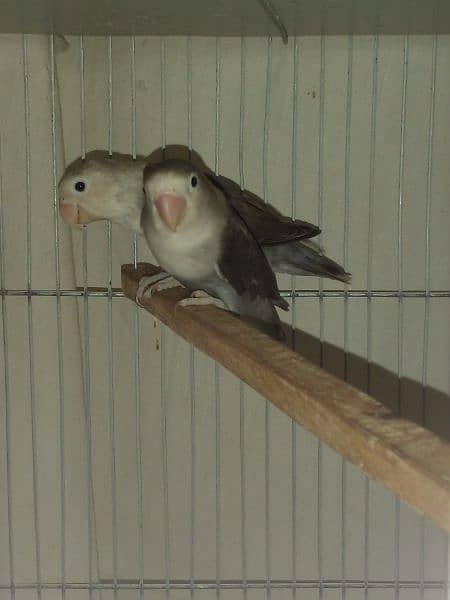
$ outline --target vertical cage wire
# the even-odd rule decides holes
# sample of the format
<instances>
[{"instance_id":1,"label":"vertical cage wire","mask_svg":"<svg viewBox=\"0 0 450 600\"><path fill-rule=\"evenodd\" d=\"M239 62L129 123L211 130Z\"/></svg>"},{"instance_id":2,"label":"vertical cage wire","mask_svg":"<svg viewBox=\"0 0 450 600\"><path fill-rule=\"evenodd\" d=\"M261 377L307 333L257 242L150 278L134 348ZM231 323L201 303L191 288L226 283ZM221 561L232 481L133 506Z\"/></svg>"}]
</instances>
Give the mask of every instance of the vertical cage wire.
<instances>
[{"instance_id":1,"label":"vertical cage wire","mask_svg":"<svg viewBox=\"0 0 450 600\"><path fill-rule=\"evenodd\" d=\"M34 347L33 324L32 298L29 293L27 300L28 357L31 419L32 465L33 509L35 546L35 561L37 586L36 591L38 600L42 597L41 560L38 485L38 469L39 461L37 445L37 427L34 370ZM26 195L27 243L27 288L30 293L32 287L32 253L31 184L31 152L30 129L30 108L28 54L28 40L27 35L23 33L22 38L23 66L24 94L25 147L26 169Z\"/></svg>"},{"instance_id":2,"label":"vertical cage wire","mask_svg":"<svg viewBox=\"0 0 450 600\"><path fill-rule=\"evenodd\" d=\"M11 417L9 365L8 325L7 314L7 303L6 298L3 294L1 300L2 331L4 391L5 431L6 454L5 458L6 464L6 484L7 506L8 538L9 576L9 583L11 600L15 600L16 595L15 566L15 558L14 554L15 548L13 520L12 507L13 507L12 484L11 453ZM0 286L5 289L5 253L4 230L4 210L3 187L3 140L0 134Z\"/></svg>"},{"instance_id":3,"label":"vertical cage wire","mask_svg":"<svg viewBox=\"0 0 450 600\"><path fill-rule=\"evenodd\" d=\"M192 40L191 36L187 36L186 41L186 85L187 117L187 143L189 152L189 156L191 159L192 149L192 67Z\"/></svg>"},{"instance_id":4,"label":"vertical cage wire","mask_svg":"<svg viewBox=\"0 0 450 600\"><path fill-rule=\"evenodd\" d=\"M134 364L135 388L135 407L136 455L137 487L138 552L139 591L141 599L144 593L144 529L143 506L143 468L142 419L140 373L140 337L139 314L136 306L134 318L135 327L134 332L134 353L135 357Z\"/></svg>"},{"instance_id":5,"label":"vertical cage wire","mask_svg":"<svg viewBox=\"0 0 450 600\"><path fill-rule=\"evenodd\" d=\"M372 86L371 116L370 123L369 175L369 198L368 235L367 258L367 286L369 293L373 288L373 241L374 233L373 229L374 215L375 162L376 146L377 116L378 86L378 67L379 35L375 34L373 40ZM372 304L370 294L367 299L367 389L369 394L371 389L372 336Z\"/></svg>"},{"instance_id":6,"label":"vertical cage wire","mask_svg":"<svg viewBox=\"0 0 450 600\"><path fill-rule=\"evenodd\" d=\"M320 61L319 84L319 115L318 170L318 227L323 230L323 154L325 119L325 91L326 57L325 32L326 28L326 14L324 10L322 17L322 31L320 37ZM319 438L317 441L317 567L319 587L319 600L323 599L323 492L323 484L322 480L323 468L323 445ZM322 294L319 294L319 361L320 367L323 367L324 357L324 299ZM323 292L323 280L319 278L319 292ZM318 237L320 245L323 243L322 233Z\"/></svg>"},{"instance_id":7,"label":"vertical cage wire","mask_svg":"<svg viewBox=\"0 0 450 600\"><path fill-rule=\"evenodd\" d=\"M196 514L195 506L196 498L195 486L196 482L196 405L195 396L196 392L195 377L195 354L194 347L191 343L190 352L190 391L191 407L190 424L191 446L191 478L190 521L190 551L189 568L191 588L190 593L192 598L194 595L195 571L195 536Z\"/></svg>"},{"instance_id":8,"label":"vertical cage wire","mask_svg":"<svg viewBox=\"0 0 450 600\"><path fill-rule=\"evenodd\" d=\"M189 571L191 587L190 592L190 597L194 598L195 564L195 535L196 513L195 509L196 497L195 489L196 481L196 404L195 397L196 393L195 378L195 347L190 343L189 352L190 412L190 436L191 440L190 461L191 478L190 487L190 548ZM189 35L186 40L186 75L187 123L187 140L190 159L192 155L192 40Z\"/></svg>"},{"instance_id":9,"label":"vertical cage wire","mask_svg":"<svg viewBox=\"0 0 450 600\"><path fill-rule=\"evenodd\" d=\"M133 159L135 160L137 156L136 147L136 84L135 61L135 37L131 36L129 41L131 77L130 85L131 115L131 150ZM133 239L133 259L135 268L137 267L138 249L137 234L134 232ZM136 315L138 308L136 304Z\"/></svg>"},{"instance_id":10,"label":"vertical cage wire","mask_svg":"<svg viewBox=\"0 0 450 600\"><path fill-rule=\"evenodd\" d=\"M298 38L295 36L293 44L293 84L292 91L293 101L292 124L292 134L291 149L292 153L291 172L291 184L292 188L291 205L291 216L294 220L296 216L297 194L297 171L298 149L298 136L297 132L298 124L299 105L298 92L299 83L298 79L299 63L299 47ZM295 584L297 579L297 425L293 419L291 419L291 518L292 544L291 548L292 556L292 596L294 600L297 596L297 589ZM291 276L291 288L292 292L291 307L292 346L295 351L296 344L295 332L296 324L296 299L294 294L295 286L295 276Z\"/></svg>"},{"instance_id":11,"label":"vertical cage wire","mask_svg":"<svg viewBox=\"0 0 450 600\"><path fill-rule=\"evenodd\" d=\"M270 516L270 405L267 399L265 401L265 542L266 550L265 554L266 566L266 594L267 598L271 598L271 545ZM268 199L268 156L270 125L271 95L272 53L272 38L269 34L267 41L266 76L266 84L263 135L263 163L262 167L263 181L263 198L266 203Z\"/></svg>"},{"instance_id":12,"label":"vertical cage wire","mask_svg":"<svg viewBox=\"0 0 450 600\"><path fill-rule=\"evenodd\" d=\"M318 226L322 230L323 218L323 154L325 119L325 86L326 64L326 54L325 35L322 31L320 38L320 61L319 84L319 119L318 123L319 131L318 156ZM317 568L319 584L319 599L322 600L323 596L323 495L323 484L322 480L323 468L323 447L322 443L318 438L317 443L317 554ZM320 367L323 367L324 355L323 349L324 339L324 299L322 295L319 296L319 342L320 354L319 361ZM321 279L319 281L319 290L322 291L323 287L323 283ZM319 234L319 243L322 243L322 234ZM325 23L323 23L323 29L325 29Z\"/></svg>"},{"instance_id":13,"label":"vertical cage wire","mask_svg":"<svg viewBox=\"0 0 450 600\"><path fill-rule=\"evenodd\" d=\"M401 104L400 127L400 142L398 188L397 225L397 251L398 273L398 288L399 292L398 305L397 353L398 370L397 368L398 386L397 411L400 416L402 413L402 389L403 367L403 344L404 310L403 298L400 296L403 289L403 216L404 182L405 164L406 158L405 143L407 105L408 79L409 36L405 35L403 41L402 93ZM398 600L400 595L399 578L400 580L400 502L398 498L395 499L395 530L394 528L395 562L394 566L395 580L395 598Z\"/></svg>"},{"instance_id":14,"label":"vertical cage wire","mask_svg":"<svg viewBox=\"0 0 450 600\"><path fill-rule=\"evenodd\" d=\"M222 531L221 526L221 430L220 426L221 420L221 400L220 377L220 370L219 363L215 360L214 365L215 412L215 459L216 481L215 497L216 501L215 509L216 545L216 596L218 600L221 595L221 535ZM220 39L217 35L216 40L215 73L215 81L216 85L215 94L215 146L214 169L216 175L219 175L220 151L220 137L221 83L221 46Z\"/></svg>"},{"instance_id":15,"label":"vertical cage wire","mask_svg":"<svg viewBox=\"0 0 450 600\"><path fill-rule=\"evenodd\" d=\"M58 212L57 169L57 163L56 132L57 122L56 118L57 86L55 62L54 34L49 36L49 55L51 118L51 154L53 201L54 231L55 279L55 285L57 293L56 300L57 334L58 368L59 421L60 501L60 525L61 529L60 536L60 550L61 598L65 600L66 594L65 584L66 580L66 488L65 459L65 406L63 358L62 327L61 284L60 239Z\"/></svg>"},{"instance_id":16,"label":"vertical cage wire","mask_svg":"<svg viewBox=\"0 0 450 600\"><path fill-rule=\"evenodd\" d=\"M448 533L445 540L445 560L446 578L445 583L443 587L443 596L444 600L448 600L449 593L450 587L450 554L449 549L450 541Z\"/></svg>"},{"instance_id":17,"label":"vertical cage wire","mask_svg":"<svg viewBox=\"0 0 450 600\"><path fill-rule=\"evenodd\" d=\"M243 598L246 600L247 596L248 583L247 578L247 551L246 510L246 472L245 449L245 411L244 384L240 379L239 384L240 412L240 474L241 496L241 549L242 559L241 563L242 575ZM239 177L241 190L245 188L244 169L244 122L245 100L245 79L246 57L246 42L245 37L241 37L240 76L239 129Z\"/></svg>"},{"instance_id":18,"label":"vertical cage wire","mask_svg":"<svg viewBox=\"0 0 450 600\"><path fill-rule=\"evenodd\" d=\"M433 154L435 105L437 70L437 59L438 43L437 34L433 38L430 91L430 107L428 127L427 156L426 195L426 203L425 226L426 233L425 244L425 291L429 293L431 285L431 242L430 229L432 194ZM426 427L426 388L428 383L427 379L429 340L429 316L430 308L429 299L425 298L424 332L422 366L422 388L423 392L422 403L422 421Z\"/></svg>"},{"instance_id":19,"label":"vertical cage wire","mask_svg":"<svg viewBox=\"0 0 450 600\"><path fill-rule=\"evenodd\" d=\"M438 37L434 34L432 47L430 93L429 99L430 105L428 124L427 157L426 189L425 230L425 289L427 293L430 291L431 275L431 246L430 229L432 194L434 127L437 69ZM422 424L426 427L427 423L426 406L426 402L428 379L428 356L429 344L430 310L429 297L425 298L425 306L423 332L422 373L421 379L422 391ZM420 598L423 600L425 593L425 519L423 515L421 518L420 537L420 570L419 574L420 582Z\"/></svg>"},{"instance_id":20,"label":"vertical cage wire","mask_svg":"<svg viewBox=\"0 0 450 600\"><path fill-rule=\"evenodd\" d=\"M242 191L245 189L244 151L244 138L245 132L244 128L245 120L245 96L246 74L246 39L243 35L241 38L240 71L240 87L239 118L239 151L238 149L239 157L239 183Z\"/></svg>"},{"instance_id":21,"label":"vertical cage wire","mask_svg":"<svg viewBox=\"0 0 450 600\"><path fill-rule=\"evenodd\" d=\"M112 35L107 36L107 68L108 80L107 103L108 127L108 152L111 156L113 152L113 50ZM110 224L110 221L107 222Z\"/></svg>"},{"instance_id":22,"label":"vertical cage wire","mask_svg":"<svg viewBox=\"0 0 450 600\"><path fill-rule=\"evenodd\" d=\"M136 443L135 450L137 495L138 563L139 591L139 596L142 600L144 593L144 528L143 505L143 470L142 419L140 373L140 312L137 303L134 307L134 371L135 421ZM131 36L129 41L131 76L131 147L133 160L137 155L136 142L136 73L135 58L136 52L135 41L135 37ZM138 256L138 247L137 234L134 232L133 241L133 258L135 267L137 266Z\"/></svg>"},{"instance_id":23,"label":"vertical cage wire","mask_svg":"<svg viewBox=\"0 0 450 600\"><path fill-rule=\"evenodd\" d=\"M397 349L398 375L399 382L398 393L398 414L402 414L402 388L403 366L403 343L404 309L403 298L400 296L404 286L403 277L403 207L404 185L404 176L406 155L405 152L405 143L407 100L408 72L409 42L409 35L404 36L403 51L402 95L401 103L400 144L399 170L397 220L397 250L398 272L398 289L399 293L398 304L398 329L397 333L398 339Z\"/></svg>"},{"instance_id":24,"label":"vertical cage wire","mask_svg":"<svg viewBox=\"0 0 450 600\"><path fill-rule=\"evenodd\" d=\"M131 116L131 150L133 159L136 159L137 154L136 147L136 72L135 67L136 59L135 36L131 35L129 41L130 63L131 78L130 85Z\"/></svg>"},{"instance_id":25,"label":"vertical cage wire","mask_svg":"<svg viewBox=\"0 0 450 600\"><path fill-rule=\"evenodd\" d=\"M83 358L84 396L86 431L87 489L87 517L88 573L89 595L90 600L93 598L94 581L93 570L93 522L95 518L93 484L92 461L92 429L91 404L90 345L89 298L87 293L88 283L88 240L86 227L84 227L82 241L82 264L84 293L83 300L84 331ZM81 139L81 155L84 160L86 153L86 106L85 83L85 43L84 36L80 34L79 43L79 66L80 88L80 117Z\"/></svg>"},{"instance_id":26,"label":"vertical cage wire","mask_svg":"<svg viewBox=\"0 0 450 600\"><path fill-rule=\"evenodd\" d=\"M108 355L108 400L109 422L110 454L111 501L112 562L113 598L117 600L118 596L118 531L117 500L117 457L116 434L116 412L113 375L114 371L114 351L112 296L112 274L113 270L112 247L113 242L111 221L107 221L108 269ZM108 153L112 156L113 148L113 56L112 37L110 34L107 39L107 70L108 78L107 101L108 129Z\"/></svg>"},{"instance_id":27,"label":"vertical cage wire","mask_svg":"<svg viewBox=\"0 0 450 600\"><path fill-rule=\"evenodd\" d=\"M369 163L369 198L368 235L367 258L367 287L370 292L373 287L373 241L374 233L373 228L374 214L375 161L376 145L377 115L378 89L378 68L379 36L377 32L373 38L372 76L370 134ZM364 478L364 501L365 505L364 516L364 566L365 598L368 599L369 563L370 507L370 481L367 475ZM370 294L367 299L367 348L366 352L367 358L367 391L370 395L371 389L372 336L372 304Z\"/></svg>"},{"instance_id":28,"label":"vertical cage wire","mask_svg":"<svg viewBox=\"0 0 450 600\"><path fill-rule=\"evenodd\" d=\"M318 188L318 227L323 230L323 210L324 198L323 181L324 143L325 117L325 88L326 66L326 46L325 33L320 34L320 60L319 83L319 103L318 126L318 170L317 174ZM324 357L323 351L324 335L324 299L322 293L319 296L319 330L320 352L319 361L320 367L323 367ZM319 282L319 291L323 292L323 281L320 277ZM319 244L323 244L323 235L321 232L318 237ZM320 463L322 448L319 440L319 461ZM325 29L325 22L322 28Z\"/></svg>"},{"instance_id":29,"label":"vertical cage wire","mask_svg":"<svg viewBox=\"0 0 450 600\"><path fill-rule=\"evenodd\" d=\"M166 378L166 329L164 324L161 324L161 433L162 455L162 478L164 505L164 564L166 597L169 598L170 594L170 536L169 503L168 474L167 437L167 401ZM166 41L164 37L161 37L160 44L160 86L161 94L160 98L161 104L161 140L164 155L166 146L167 117L166 102Z\"/></svg>"},{"instance_id":30,"label":"vertical cage wire","mask_svg":"<svg viewBox=\"0 0 450 600\"><path fill-rule=\"evenodd\" d=\"M350 182L351 150L351 130L352 108L353 76L353 67L354 37L351 33L348 38L347 61L346 102L345 133L344 185L344 221L343 244L343 269L348 272L349 252L350 206ZM342 592L342 600L346 600L347 556L347 460L343 457L341 461L341 538L342 542L341 555L341 570L343 583ZM343 341L344 361L344 380L348 382L348 363L349 310L348 295L344 295L344 337Z\"/></svg>"}]
</instances>

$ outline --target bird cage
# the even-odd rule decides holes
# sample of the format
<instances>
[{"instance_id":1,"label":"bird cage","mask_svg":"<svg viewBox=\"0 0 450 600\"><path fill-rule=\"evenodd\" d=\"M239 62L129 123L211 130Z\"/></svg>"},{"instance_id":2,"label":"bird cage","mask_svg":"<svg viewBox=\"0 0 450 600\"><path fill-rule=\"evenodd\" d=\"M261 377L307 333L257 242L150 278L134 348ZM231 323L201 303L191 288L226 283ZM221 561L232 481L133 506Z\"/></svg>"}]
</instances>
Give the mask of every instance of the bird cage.
<instances>
[{"instance_id":1,"label":"bird cage","mask_svg":"<svg viewBox=\"0 0 450 600\"><path fill-rule=\"evenodd\" d=\"M9 0L0 4L0 68L2 87L0 106L0 424L0 599L184 598L346 600L437 600L448 596L449 572L448 532L427 510L424 485L415 486L420 513L401 499L408 483L388 473L398 456L386 454L384 472L369 478L364 460L346 461L353 436L326 437L324 424L303 427L236 376L127 298L121 288L121 264L154 261L143 239L111 222L100 221L74 232L59 219L57 183L68 163L94 148L140 156L176 143L196 151L215 172L228 176L284 213L320 225L319 241L328 254L352 274L352 286L314 277L279 275L279 286L291 309L282 318L293 328L290 343L302 364L315 364L314 381L344 381L385 405L390 411L377 419L388 437L390 423L399 416L424 427L447 453L450 434L450 242L449 165L450 23L447 4L410 2L384 3L257 1L132 2L16 3ZM368 431L366 441L374 458L385 450ZM434 512L449 513L442 501Z\"/></svg>"}]
</instances>

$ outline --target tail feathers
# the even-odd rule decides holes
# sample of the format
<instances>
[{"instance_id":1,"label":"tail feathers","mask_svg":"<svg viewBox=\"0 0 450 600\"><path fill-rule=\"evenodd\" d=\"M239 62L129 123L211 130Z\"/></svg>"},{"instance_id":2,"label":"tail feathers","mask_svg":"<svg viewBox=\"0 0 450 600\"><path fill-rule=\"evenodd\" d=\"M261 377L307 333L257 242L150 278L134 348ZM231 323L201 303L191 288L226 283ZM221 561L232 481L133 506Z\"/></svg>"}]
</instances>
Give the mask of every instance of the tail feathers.
<instances>
[{"instance_id":1,"label":"tail feathers","mask_svg":"<svg viewBox=\"0 0 450 600\"><path fill-rule=\"evenodd\" d=\"M345 283L350 283L351 279L351 274L347 272L337 263L323 254L318 246L297 241L275 246L265 246L263 249L274 271L293 275L325 277Z\"/></svg>"},{"instance_id":2,"label":"tail feathers","mask_svg":"<svg viewBox=\"0 0 450 600\"><path fill-rule=\"evenodd\" d=\"M289 311L290 307L289 303L279 294L272 300L274 305L285 311Z\"/></svg>"},{"instance_id":3,"label":"tail feathers","mask_svg":"<svg viewBox=\"0 0 450 600\"><path fill-rule=\"evenodd\" d=\"M339 264L325 256L318 254L310 261L306 261L304 268L309 271L311 275L314 275L328 278L346 283L351 283L351 274L345 271Z\"/></svg>"}]
</instances>

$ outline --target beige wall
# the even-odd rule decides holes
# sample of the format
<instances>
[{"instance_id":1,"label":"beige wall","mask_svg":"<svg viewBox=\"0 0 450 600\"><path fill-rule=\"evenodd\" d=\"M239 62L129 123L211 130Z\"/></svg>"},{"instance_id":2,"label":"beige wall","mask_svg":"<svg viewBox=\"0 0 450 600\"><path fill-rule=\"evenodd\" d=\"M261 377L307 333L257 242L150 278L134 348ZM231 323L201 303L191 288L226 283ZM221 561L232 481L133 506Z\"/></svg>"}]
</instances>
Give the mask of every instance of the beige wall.
<instances>
[{"instance_id":1,"label":"beige wall","mask_svg":"<svg viewBox=\"0 0 450 600\"><path fill-rule=\"evenodd\" d=\"M41 575L42 582L61 582L61 405L64 409L64 449L66 581L88 582L88 503L91 496L92 578L112 579L114 550L116 546L118 579L189 579L193 528L195 579L216 579L216 477L219 473L220 543L220 578L239 581L243 576L243 539L247 579L293 579L292 547L296 543L296 578L303 580L368 580L439 581L447 578L447 537L417 515L338 456L301 428L292 429L290 421L229 375L122 298L91 297L88 304L89 338L84 301L62 297L60 320L55 297L32 298L31 307L33 396L30 392L29 311L26 297L6 297L11 523L16 584L36 583L34 495L36 491ZM300 38L297 49L297 94L293 94L295 47L272 41L267 83L268 41L257 39L221 39L219 46L220 87L218 124L216 120L216 40L212 38L168 38L162 48L160 38L113 38L110 65L106 38L86 38L81 46L84 53L84 87L80 76L80 38L70 38L70 49L57 57L63 125L56 109L55 157L58 176L67 161L92 148L101 147L144 154L162 143L191 143L213 167L217 157L219 169L290 214L293 189L296 215L317 223L322 198L322 242L330 256L342 262L345 241L354 290L397 290L399 285L398 222L404 39L392 36L379 38L376 102L373 106L374 38L355 37L352 51L351 106L347 104L349 38ZM419 419L422 414L422 373L424 338L428 336L425 417L430 427L448 436L450 421L449 378L450 347L449 298L413 298L403 300L400 330L398 298L378 298L349 298L347 337L344 298L299 298L288 317L303 333L298 336L298 351L318 361L322 335L324 367L344 376L344 344L347 339L349 380L365 388L367 377L368 310L370 314L371 393L395 407L400 397L403 414ZM56 289L51 77L48 37L27 37L24 51L22 36L0 36L2 85L0 117L5 287L12 290L27 288L27 133L29 142L29 198L31 210L31 284L34 289ZM449 142L450 37L437 38L435 100L431 179L427 185L433 50L433 38L409 38L403 161L403 288L424 291L426 283L426 202L430 190L430 289L448 291L450 279ZM0 349L1 420L0 451L0 585L10 585L4 371L5 353ZM108 225L97 222L85 233L88 285L107 286L109 270ZM83 285L83 235L59 225L61 289ZM120 263L133 260L133 237L116 226L112 227L112 285L120 285ZM93 495L90 491L83 386L89 390ZM369 198L373 214L372 281L368 281ZM111 405L115 416L115 503L112 493ZM141 464L137 459L136 405L140 408ZM317 289L317 280L295 279L296 289ZM31 399L35 415L35 481L33 475ZM240 426L244 433L244 487L241 483ZM320 592L314 582L311 589L298 591L302 598L316 598ZM161 418L167 414L167 447L161 444ZM270 571L266 563L266 519L269 515ZM394 597L393 589L370 590L372 597ZM293 160L293 107L297 105L295 164ZM164 509L164 461L167 466L168 513ZM346 171L348 175L348 224L344 224ZM272 598L292 597L290 590L272 591ZM24 53L27 58L28 92L24 95ZM138 242L138 258L150 257L142 241ZM216 441L216 408L220 407L219 445ZM420 591L404 589L401 597L417 598ZM214 598L214 590L197 591L198 598ZM292 279L283 275L279 286L290 290ZM364 598L363 589L348 591L349 598ZM426 598L442 598L442 591L429 589ZM325 597L340 597L340 589L324 591ZM194 489L191 469L193 440L195 456ZM340 285L324 282L324 290L343 289ZM265 591L249 591L249 598L262 598ZM172 592L171 598L186 598L187 591ZM228 591L223 596L241 598L241 592ZM161 70L166 85L161 104ZM153 598L165 597L165 592L146 593ZM145 554L140 568L140 540ZM135 596L136 592L120 592L121 597ZM293 481L297 503L293 514ZM351 140L346 164L346 138ZM270 441L266 454L266 423ZM32 592L17 591L19 599Z\"/></svg>"}]
</instances>

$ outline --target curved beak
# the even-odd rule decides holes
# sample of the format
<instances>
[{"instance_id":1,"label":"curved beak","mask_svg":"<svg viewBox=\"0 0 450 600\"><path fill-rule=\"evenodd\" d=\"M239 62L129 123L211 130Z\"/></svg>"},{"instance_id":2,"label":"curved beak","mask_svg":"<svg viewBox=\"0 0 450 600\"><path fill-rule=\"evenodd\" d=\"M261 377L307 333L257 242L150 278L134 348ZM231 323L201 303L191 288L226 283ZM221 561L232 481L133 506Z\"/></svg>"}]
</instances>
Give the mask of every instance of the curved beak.
<instances>
[{"instance_id":1,"label":"curved beak","mask_svg":"<svg viewBox=\"0 0 450 600\"><path fill-rule=\"evenodd\" d=\"M77 227L98 220L97 218L91 215L84 209L76 204L61 202L59 204L59 212L62 219L65 223L73 227Z\"/></svg>"},{"instance_id":2,"label":"curved beak","mask_svg":"<svg viewBox=\"0 0 450 600\"><path fill-rule=\"evenodd\" d=\"M186 200L184 196L180 196L169 193L162 193L155 198L154 203L161 219L172 231L176 231L177 227L183 219L186 211Z\"/></svg>"}]
</instances>

